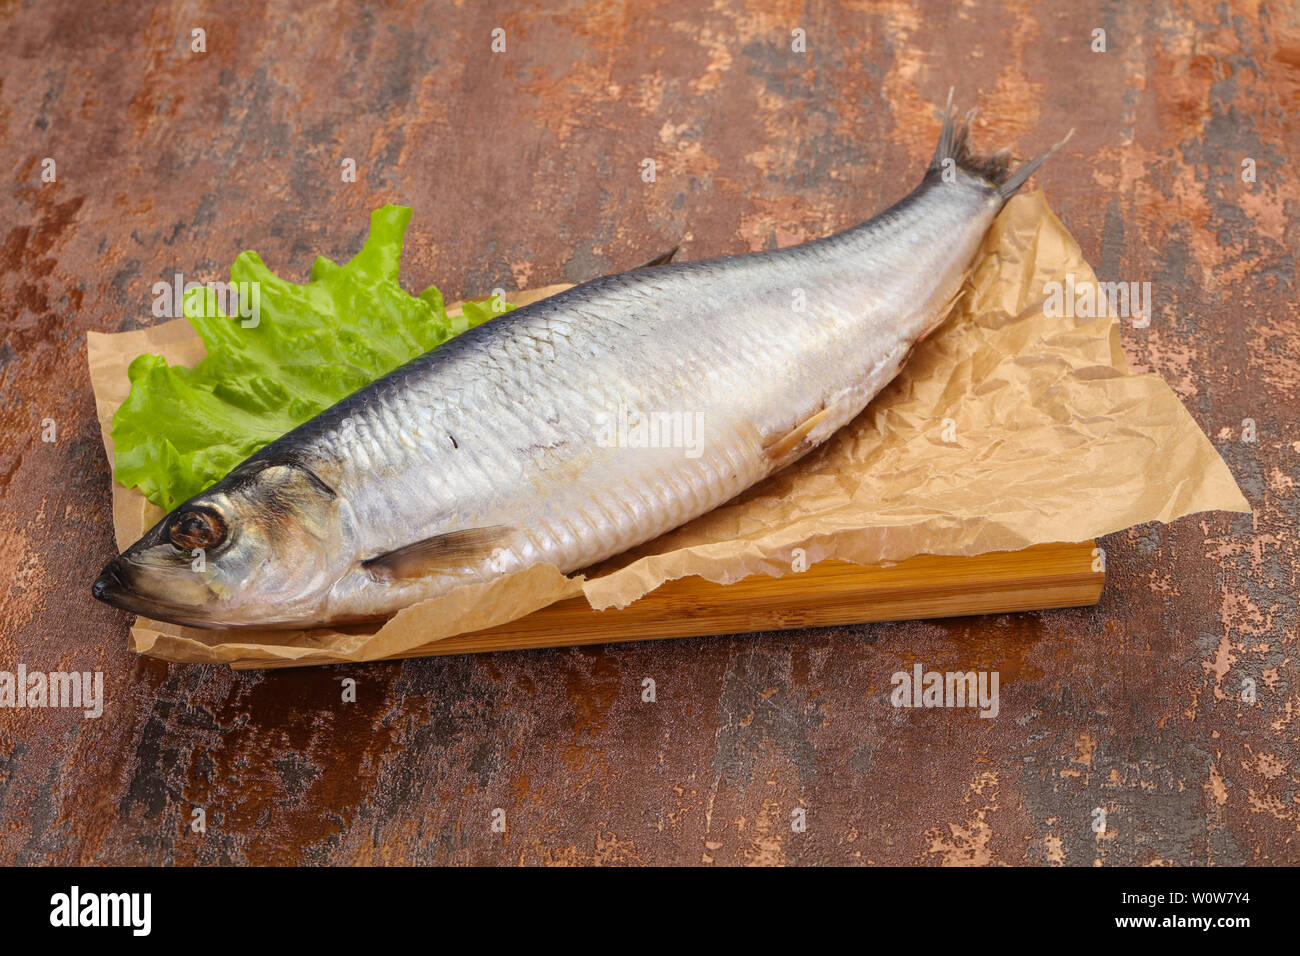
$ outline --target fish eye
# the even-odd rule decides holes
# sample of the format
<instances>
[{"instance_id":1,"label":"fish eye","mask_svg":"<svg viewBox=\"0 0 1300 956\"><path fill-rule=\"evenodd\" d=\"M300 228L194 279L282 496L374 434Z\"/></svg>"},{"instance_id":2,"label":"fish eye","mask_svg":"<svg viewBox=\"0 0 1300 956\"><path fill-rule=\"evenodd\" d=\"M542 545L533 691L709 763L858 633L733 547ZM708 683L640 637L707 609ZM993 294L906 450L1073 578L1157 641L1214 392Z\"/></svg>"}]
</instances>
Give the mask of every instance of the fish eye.
<instances>
[{"instance_id":1,"label":"fish eye","mask_svg":"<svg viewBox=\"0 0 1300 956\"><path fill-rule=\"evenodd\" d=\"M187 551L212 548L221 543L226 537L226 527L221 518L213 512L195 509L183 512L176 516L167 531L167 537L172 544L179 549Z\"/></svg>"}]
</instances>

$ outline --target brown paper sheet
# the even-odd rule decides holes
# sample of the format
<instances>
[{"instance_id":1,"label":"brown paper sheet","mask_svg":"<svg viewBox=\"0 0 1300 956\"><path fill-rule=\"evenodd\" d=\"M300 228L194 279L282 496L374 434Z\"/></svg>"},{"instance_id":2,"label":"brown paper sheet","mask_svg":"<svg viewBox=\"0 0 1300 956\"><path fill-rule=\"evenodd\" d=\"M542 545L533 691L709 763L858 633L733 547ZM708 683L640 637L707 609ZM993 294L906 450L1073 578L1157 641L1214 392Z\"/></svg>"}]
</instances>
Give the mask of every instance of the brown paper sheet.
<instances>
[{"instance_id":1,"label":"brown paper sheet","mask_svg":"<svg viewBox=\"0 0 1300 956\"><path fill-rule=\"evenodd\" d=\"M512 620L561 599L584 593L594 608L623 607L669 580L694 574L725 585L757 573L790 574L794 549L803 549L809 564L832 557L864 564L896 562L918 554L973 555L1052 542L1083 541L1137 524L1211 510L1250 511L1224 462L1166 384L1155 374L1132 375L1121 350L1119 318L1051 318L1043 313L1044 285L1050 281L1096 282L1076 243L1037 191L1011 200L987 236L965 294L946 323L917 349L902 373L857 419L807 458L705 516L579 577L543 565L492 583L472 585L404 610L383 624L297 631L202 630L137 618L130 634L134 651L170 660L256 665L284 660L312 663L359 661L400 654L425 643ZM127 365L143 351L191 366L205 355L201 342L183 318L151 328L118 334L88 333L88 360L105 447L112 464L111 419L128 392ZM137 492L113 483L113 519L118 546L129 546L163 514ZM521 304L560 291L554 286L515 297Z\"/></svg>"}]
</instances>

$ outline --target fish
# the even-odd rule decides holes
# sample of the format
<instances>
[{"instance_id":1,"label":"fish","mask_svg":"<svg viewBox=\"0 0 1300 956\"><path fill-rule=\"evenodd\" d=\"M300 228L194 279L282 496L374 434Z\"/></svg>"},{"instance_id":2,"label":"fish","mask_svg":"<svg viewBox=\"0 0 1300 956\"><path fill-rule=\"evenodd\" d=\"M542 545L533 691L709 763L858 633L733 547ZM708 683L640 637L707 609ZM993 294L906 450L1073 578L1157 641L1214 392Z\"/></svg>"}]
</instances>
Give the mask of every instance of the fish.
<instances>
[{"instance_id":1,"label":"fish","mask_svg":"<svg viewBox=\"0 0 1300 956\"><path fill-rule=\"evenodd\" d=\"M983 239L1004 204L1066 140L1014 170L1007 152L980 154L969 144L971 113L958 120L950 92L933 158L919 185L887 210L843 232L784 248L686 262L662 261L589 281L476 326L374 381L256 452L214 485L184 502L105 566L91 588L95 599L158 620L205 628L303 628L374 621L472 582L489 582L546 562L567 575L591 567L702 516L800 459L854 419L901 370L916 347L944 321L961 291Z\"/></svg>"}]
</instances>

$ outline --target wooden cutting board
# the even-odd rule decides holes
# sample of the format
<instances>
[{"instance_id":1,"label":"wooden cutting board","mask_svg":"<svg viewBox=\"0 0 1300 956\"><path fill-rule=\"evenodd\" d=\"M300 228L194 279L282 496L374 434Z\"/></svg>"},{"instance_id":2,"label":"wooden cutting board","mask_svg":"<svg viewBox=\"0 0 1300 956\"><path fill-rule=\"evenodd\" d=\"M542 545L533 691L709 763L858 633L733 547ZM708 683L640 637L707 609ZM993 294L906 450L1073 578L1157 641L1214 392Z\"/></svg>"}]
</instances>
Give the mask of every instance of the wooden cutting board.
<instances>
[{"instance_id":1,"label":"wooden cutting board","mask_svg":"<svg viewBox=\"0 0 1300 956\"><path fill-rule=\"evenodd\" d=\"M669 582L622 610L595 611L582 597L562 601L508 624L430 643L396 657L428 656L633 641L896 620L947 617L1090 605L1099 601L1106 576L1092 540L1080 543L1042 545L1016 552L999 552L970 557L919 556L889 567L863 566L840 561L827 561L780 578L758 575L724 587L693 576Z\"/></svg>"}]
</instances>

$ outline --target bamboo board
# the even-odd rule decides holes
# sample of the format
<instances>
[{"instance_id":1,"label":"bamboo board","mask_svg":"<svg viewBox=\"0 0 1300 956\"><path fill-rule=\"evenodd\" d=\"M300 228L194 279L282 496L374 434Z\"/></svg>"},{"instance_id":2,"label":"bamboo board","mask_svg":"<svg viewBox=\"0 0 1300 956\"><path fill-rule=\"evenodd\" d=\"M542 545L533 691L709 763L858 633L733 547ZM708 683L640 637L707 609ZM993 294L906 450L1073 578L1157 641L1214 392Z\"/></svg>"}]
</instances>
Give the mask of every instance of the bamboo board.
<instances>
[{"instance_id":1,"label":"bamboo board","mask_svg":"<svg viewBox=\"0 0 1300 956\"><path fill-rule=\"evenodd\" d=\"M1040 545L1017 552L998 552L971 557L919 556L889 567L872 567L831 560L779 578L757 575L724 587L692 576L667 583L624 609L596 611L581 597L562 601L507 624L430 643L393 657L432 656L619 642L897 620L960 616L1091 605L1099 601L1105 578L1105 570L1094 570L1094 542Z\"/></svg>"}]
</instances>

